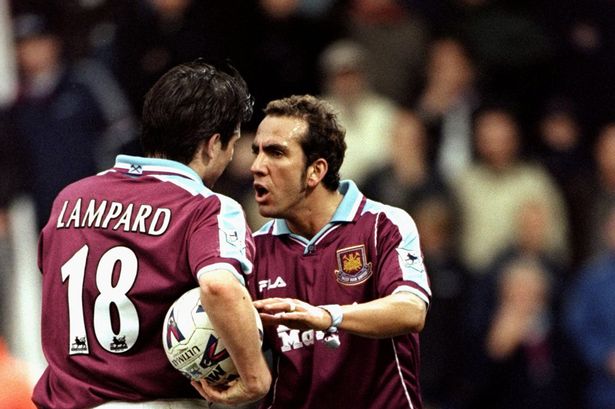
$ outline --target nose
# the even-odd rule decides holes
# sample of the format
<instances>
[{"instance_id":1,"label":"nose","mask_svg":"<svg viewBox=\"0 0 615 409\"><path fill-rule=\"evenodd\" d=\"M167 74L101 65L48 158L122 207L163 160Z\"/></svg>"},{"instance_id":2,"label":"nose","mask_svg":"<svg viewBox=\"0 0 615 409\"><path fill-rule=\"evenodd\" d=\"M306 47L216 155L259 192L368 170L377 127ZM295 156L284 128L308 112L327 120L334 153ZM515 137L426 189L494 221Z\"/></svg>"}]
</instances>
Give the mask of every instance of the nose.
<instances>
[{"instance_id":1,"label":"nose","mask_svg":"<svg viewBox=\"0 0 615 409\"><path fill-rule=\"evenodd\" d=\"M259 152L254 158L250 170L252 174L263 174L264 172L265 166L265 159L263 154Z\"/></svg>"}]
</instances>

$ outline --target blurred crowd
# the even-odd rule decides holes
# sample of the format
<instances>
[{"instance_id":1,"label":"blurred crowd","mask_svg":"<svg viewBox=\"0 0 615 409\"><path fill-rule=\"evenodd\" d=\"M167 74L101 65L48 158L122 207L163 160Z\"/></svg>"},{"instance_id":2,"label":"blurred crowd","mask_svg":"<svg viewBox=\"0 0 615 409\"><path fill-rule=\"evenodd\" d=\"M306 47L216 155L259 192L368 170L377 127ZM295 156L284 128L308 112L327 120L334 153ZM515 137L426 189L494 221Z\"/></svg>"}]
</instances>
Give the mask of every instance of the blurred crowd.
<instances>
[{"instance_id":1,"label":"blurred crowd","mask_svg":"<svg viewBox=\"0 0 615 409\"><path fill-rule=\"evenodd\" d=\"M615 226L615 3L611 0L230 0L16 0L8 2L10 47L5 53L17 72L14 93L0 101L0 282L10 282L12 258L9 207L16 198L26 195L34 201L36 228L44 226L54 196L67 184L112 165L116 153L139 154L138 136L141 105L145 92L161 74L174 65L201 57L213 62L229 59L245 77L256 100L255 115L236 148L235 159L215 188L243 203L252 228L261 226L251 192L251 138L268 100L306 92L324 97L334 105L346 127L348 148L341 177L354 179L368 197L406 209L417 223L434 296L422 338L422 386L427 409L615 408ZM3 334L2 319L10 305L0 307L0 338ZM4 283L0 301L9 290Z\"/></svg>"}]
</instances>

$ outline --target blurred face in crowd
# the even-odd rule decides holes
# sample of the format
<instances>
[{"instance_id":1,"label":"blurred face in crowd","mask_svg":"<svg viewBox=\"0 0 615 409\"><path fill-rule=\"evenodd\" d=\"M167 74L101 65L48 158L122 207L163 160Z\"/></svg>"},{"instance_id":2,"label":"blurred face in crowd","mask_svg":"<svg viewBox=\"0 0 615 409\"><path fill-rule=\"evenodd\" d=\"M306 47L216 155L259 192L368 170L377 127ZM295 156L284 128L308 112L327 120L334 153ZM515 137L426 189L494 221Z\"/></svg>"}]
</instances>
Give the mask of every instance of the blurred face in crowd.
<instances>
[{"instance_id":1,"label":"blurred face in crowd","mask_svg":"<svg viewBox=\"0 0 615 409\"><path fill-rule=\"evenodd\" d=\"M392 132L391 151L391 156L394 161L404 162L409 160L409 157L422 159L427 149L426 142L426 134L424 125L418 117L411 112L401 111L396 118L395 125Z\"/></svg>"},{"instance_id":2,"label":"blurred face in crowd","mask_svg":"<svg viewBox=\"0 0 615 409\"><path fill-rule=\"evenodd\" d=\"M448 90L452 93L456 93L461 91L468 87L474 80L474 71L471 63L463 47L458 41L451 39L444 39L434 43L431 48L427 71L430 82L437 86Z\"/></svg>"},{"instance_id":3,"label":"blurred face in crowd","mask_svg":"<svg viewBox=\"0 0 615 409\"><path fill-rule=\"evenodd\" d=\"M252 150L255 157L251 169L254 178L255 198L258 205L260 214L265 217L288 218L298 209L304 197L307 188L305 163L306 159L300 143L308 128L307 122L301 118L286 116L273 116L267 115L259 126L252 146Z\"/></svg>"},{"instance_id":4,"label":"blurred face in crowd","mask_svg":"<svg viewBox=\"0 0 615 409\"><path fill-rule=\"evenodd\" d=\"M60 58L60 43L56 36L49 35L40 35L20 40L17 46L17 53L19 68L25 76L31 76L45 72L56 67Z\"/></svg>"},{"instance_id":5,"label":"blurred face in crowd","mask_svg":"<svg viewBox=\"0 0 615 409\"><path fill-rule=\"evenodd\" d=\"M495 110L482 113L477 119L475 125L476 148L479 155L485 163L495 170L503 170L509 167L517 158L519 139L517 126L512 117L504 111L499 111Z\"/></svg>"},{"instance_id":6,"label":"blurred face in crowd","mask_svg":"<svg viewBox=\"0 0 615 409\"><path fill-rule=\"evenodd\" d=\"M542 119L540 126L542 138L546 145L552 149L558 151L565 151L573 148L577 145L579 137L579 128L576 122L572 116L563 112L557 112L548 115Z\"/></svg>"},{"instance_id":7,"label":"blurred face in crowd","mask_svg":"<svg viewBox=\"0 0 615 409\"><path fill-rule=\"evenodd\" d=\"M363 72L355 68L346 68L335 71L329 74L328 83L329 92L336 97L343 101L353 101L359 98L364 93L366 86L366 80Z\"/></svg>"}]
</instances>

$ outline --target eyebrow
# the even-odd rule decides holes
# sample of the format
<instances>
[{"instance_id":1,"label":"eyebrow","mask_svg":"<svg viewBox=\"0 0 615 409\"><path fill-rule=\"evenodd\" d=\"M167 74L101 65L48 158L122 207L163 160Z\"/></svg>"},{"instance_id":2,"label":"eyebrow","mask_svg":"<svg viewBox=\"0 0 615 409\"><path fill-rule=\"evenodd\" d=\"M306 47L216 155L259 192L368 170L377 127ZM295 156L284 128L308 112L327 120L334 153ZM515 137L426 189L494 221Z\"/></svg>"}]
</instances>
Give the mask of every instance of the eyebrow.
<instances>
[{"instance_id":1,"label":"eyebrow","mask_svg":"<svg viewBox=\"0 0 615 409\"><path fill-rule=\"evenodd\" d=\"M284 152L284 153L288 152L288 147L284 145L276 143L271 143L269 144L263 144L262 146L262 150L267 153L273 152L276 151ZM255 153L259 151L259 147L256 143L252 143L252 152Z\"/></svg>"}]
</instances>

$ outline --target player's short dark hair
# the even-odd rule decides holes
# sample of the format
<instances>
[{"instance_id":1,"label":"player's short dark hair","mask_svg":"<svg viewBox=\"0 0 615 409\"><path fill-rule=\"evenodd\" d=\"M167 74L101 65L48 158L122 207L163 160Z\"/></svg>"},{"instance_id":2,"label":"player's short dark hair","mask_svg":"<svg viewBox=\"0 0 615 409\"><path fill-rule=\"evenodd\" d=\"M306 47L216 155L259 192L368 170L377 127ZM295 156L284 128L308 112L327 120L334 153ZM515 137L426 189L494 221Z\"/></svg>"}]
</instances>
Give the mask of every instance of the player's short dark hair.
<instances>
[{"instance_id":1,"label":"player's short dark hair","mask_svg":"<svg viewBox=\"0 0 615 409\"><path fill-rule=\"evenodd\" d=\"M187 164L192 160L199 145L218 132L221 136L222 148L226 148L238 125L249 120L253 112L253 100L249 93L246 83L237 70L228 63L221 67L214 66L199 59L192 62L179 65L171 69L158 80L145 96L142 118L141 142L145 153L150 156L158 156Z\"/></svg>"},{"instance_id":2,"label":"player's short dark hair","mask_svg":"<svg viewBox=\"0 0 615 409\"><path fill-rule=\"evenodd\" d=\"M302 118L307 122L308 128L300 143L306 159L306 168L320 157L328 162L328 170L323 180L323 185L330 190L335 190L339 187L340 179L339 171L343 161L346 148L344 127L339 123L336 112L330 104L311 95L295 95L269 102L264 110L265 115L276 116L288 116Z\"/></svg>"}]
</instances>

